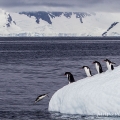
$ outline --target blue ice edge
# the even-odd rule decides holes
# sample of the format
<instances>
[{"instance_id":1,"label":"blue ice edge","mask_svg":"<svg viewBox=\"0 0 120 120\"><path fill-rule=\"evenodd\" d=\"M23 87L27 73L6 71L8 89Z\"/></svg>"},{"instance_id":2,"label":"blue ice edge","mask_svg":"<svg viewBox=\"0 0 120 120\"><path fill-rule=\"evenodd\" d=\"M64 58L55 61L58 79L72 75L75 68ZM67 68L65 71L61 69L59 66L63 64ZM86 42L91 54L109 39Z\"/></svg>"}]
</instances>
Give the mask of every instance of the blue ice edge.
<instances>
[{"instance_id":1,"label":"blue ice edge","mask_svg":"<svg viewBox=\"0 0 120 120\"><path fill-rule=\"evenodd\" d=\"M91 77L87 77L83 79L77 81L71 84L69 84L63 87L57 91L55 92L50 101L49 104L48 110L67 114L71 114L88 115L107 116L120 116L120 66L118 66L112 71L107 71L101 74L97 74Z\"/></svg>"}]
</instances>

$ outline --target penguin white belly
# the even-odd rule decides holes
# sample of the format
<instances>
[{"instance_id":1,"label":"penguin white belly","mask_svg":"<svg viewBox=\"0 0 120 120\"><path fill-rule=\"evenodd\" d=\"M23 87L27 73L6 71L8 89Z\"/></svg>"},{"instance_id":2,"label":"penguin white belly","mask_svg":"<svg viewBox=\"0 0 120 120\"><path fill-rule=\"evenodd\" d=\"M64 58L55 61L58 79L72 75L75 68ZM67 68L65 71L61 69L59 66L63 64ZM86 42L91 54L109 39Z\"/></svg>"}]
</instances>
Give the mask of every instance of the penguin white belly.
<instances>
[{"instance_id":1,"label":"penguin white belly","mask_svg":"<svg viewBox=\"0 0 120 120\"><path fill-rule=\"evenodd\" d=\"M45 95L40 97L39 98L40 101L42 99L47 96Z\"/></svg>"},{"instance_id":2,"label":"penguin white belly","mask_svg":"<svg viewBox=\"0 0 120 120\"><path fill-rule=\"evenodd\" d=\"M86 75L89 77L91 76L90 71L88 68L85 68Z\"/></svg>"},{"instance_id":3,"label":"penguin white belly","mask_svg":"<svg viewBox=\"0 0 120 120\"><path fill-rule=\"evenodd\" d=\"M69 77L68 73L67 75L67 79Z\"/></svg>"},{"instance_id":4,"label":"penguin white belly","mask_svg":"<svg viewBox=\"0 0 120 120\"><path fill-rule=\"evenodd\" d=\"M46 94L42 96L40 96L38 97L35 102L37 102L41 100L45 97L46 97L47 94Z\"/></svg>"},{"instance_id":5,"label":"penguin white belly","mask_svg":"<svg viewBox=\"0 0 120 120\"><path fill-rule=\"evenodd\" d=\"M70 85L69 77L68 73L67 76L69 83Z\"/></svg>"},{"instance_id":6,"label":"penguin white belly","mask_svg":"<svg viewBox=\"0 0 120 120\"><path fill-rule=\"evenodd\" d=\"M111 70L111 64L108 63L110 62L106 62L108 70Z\"/></svg>"},{"instance_id":7,"label":"penguin white belly","mask_svg":"<svg viewBox=\"0 0 120 120\"><path fill-rule=\"evenodd\" d=\"M99 66L96 62L95 67L96 65L96 69L99 75L100 72L99 69Z\"/></svg>"}]
</instances>

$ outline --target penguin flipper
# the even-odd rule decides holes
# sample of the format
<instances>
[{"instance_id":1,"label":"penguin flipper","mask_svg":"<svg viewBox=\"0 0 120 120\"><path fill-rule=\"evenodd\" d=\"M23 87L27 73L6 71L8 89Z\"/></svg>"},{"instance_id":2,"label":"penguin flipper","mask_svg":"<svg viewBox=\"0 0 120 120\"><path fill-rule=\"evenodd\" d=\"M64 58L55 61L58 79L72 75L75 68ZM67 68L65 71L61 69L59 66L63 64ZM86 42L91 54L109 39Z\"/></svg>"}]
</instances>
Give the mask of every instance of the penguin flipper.
<instances>
[{"instance_id":1,"label":"penguin flipper","mask_svg":"<svg viewBox=\"0 0 120 120\"><path fill-rule=\"evenodd\" d=\"M114 70L114 66L112 65L111 64L111 69Z\"/></svg>"},{"instance_id":2,"label":"penguin flipper","mask_svg":"<svg viewBox=\"0 0 120 120\"><path fill-rule=\"evenodd\" d=\"M116 64L117 63L111 62L112 64Z\"/></svg>"}]
</instances>

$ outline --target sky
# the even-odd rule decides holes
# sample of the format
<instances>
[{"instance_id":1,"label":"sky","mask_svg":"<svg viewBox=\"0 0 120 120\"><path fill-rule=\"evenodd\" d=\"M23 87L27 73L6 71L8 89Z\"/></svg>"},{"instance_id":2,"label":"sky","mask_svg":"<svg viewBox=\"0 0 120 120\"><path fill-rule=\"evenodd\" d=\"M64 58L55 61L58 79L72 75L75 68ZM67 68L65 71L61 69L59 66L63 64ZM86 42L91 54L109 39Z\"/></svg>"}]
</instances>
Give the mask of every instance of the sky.
<instances>
[{"instance_id":1,"label":"sky","mask_svg":"<svg viewBox=\"0 0 120 120\"><path fill-rule=\"evenodd\" d=\"M75 12L90 12L88 11L95 12L120 12L120 0L0 0L0 8L4 9L8 11L14 12L29 11L63 11L70 12L68 11Z\"/></svg>"}]
</instances>

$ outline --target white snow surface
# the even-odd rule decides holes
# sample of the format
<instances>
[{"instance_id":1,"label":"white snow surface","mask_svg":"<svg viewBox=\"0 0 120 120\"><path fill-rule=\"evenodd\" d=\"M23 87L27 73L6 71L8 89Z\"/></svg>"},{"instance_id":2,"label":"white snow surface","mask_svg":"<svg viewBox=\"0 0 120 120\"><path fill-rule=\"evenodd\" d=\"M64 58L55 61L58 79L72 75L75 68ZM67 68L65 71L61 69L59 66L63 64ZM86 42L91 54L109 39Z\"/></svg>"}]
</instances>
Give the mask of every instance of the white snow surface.
<instances>
[{"instance_id":1,"label":"white snow surface","mask_svg":"<svg viewBox=\"0 0 120 120\"><path fill-rule=\"evenodd\" d=\"M120 13L94 12L94 13L85 12L89 14L89 16L84 16L84 18L82 18L83 23L81 23L79 18L76 18L76 16L73 12L71 18L67 18L62 14L61 16L53 18L49 16L51 20L52 24L50 24L47 22L41 19L40 20L40 24L37 24L36 22L36 18L34 17L30 17L26 15L20 14L18 13L8 12L2 9L0 9L0 36L102 36L103 33L110 27L112 23L116 22L120 22ZM119 23L107 32L107 36L120 36L120 23ZM11 16L13 21L11 22L10 27L5 27L8 21L7 18L8 18L8 14ZM16 24L13 23L14 20Z\"/></svg>"},{"instance_id":2,"label":"white snow surface","mask_svg":"<svg viewBox=\"0 0 120 120\"><path fill-rule=\"evenodd\" d=\"M77 81L73 83L67 85L55 92L50 101L48 110L50 111L54 111L62 113L71 114L75 114L94 115L120 115L120 66L118 66L112 71L107 70L107 71L101 74L97 74L91 77L87 77L83 79Z\"/></svg>"}]
</instances>

